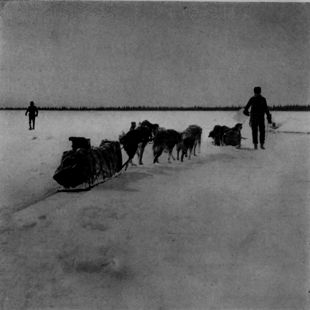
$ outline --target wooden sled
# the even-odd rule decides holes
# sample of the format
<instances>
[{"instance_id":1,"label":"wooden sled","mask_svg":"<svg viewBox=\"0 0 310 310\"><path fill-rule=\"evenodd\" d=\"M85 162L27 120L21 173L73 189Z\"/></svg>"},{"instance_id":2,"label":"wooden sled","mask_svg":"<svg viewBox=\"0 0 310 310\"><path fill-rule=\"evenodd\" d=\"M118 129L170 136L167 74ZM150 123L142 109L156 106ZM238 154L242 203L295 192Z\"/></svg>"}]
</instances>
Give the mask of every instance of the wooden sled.
<instances>
[{"instance_id":1,"label":"wooden sled","mask_svg":"<svg viewBox=\"0 0 310 310\"><path fill-rule=\"evenodd\" d=\"M82 137L70 137L69 140L72 141L72 150L66 151L63 153L59 167L57 168L53 177L57 183L64 187L64 191L76 191L78 192L88 190L95 186L104 182L120 172L122 167L122 155L119 142L115 141L103 140L99 147L91 147L90 140Z\"/></svg>"}]
</instances>

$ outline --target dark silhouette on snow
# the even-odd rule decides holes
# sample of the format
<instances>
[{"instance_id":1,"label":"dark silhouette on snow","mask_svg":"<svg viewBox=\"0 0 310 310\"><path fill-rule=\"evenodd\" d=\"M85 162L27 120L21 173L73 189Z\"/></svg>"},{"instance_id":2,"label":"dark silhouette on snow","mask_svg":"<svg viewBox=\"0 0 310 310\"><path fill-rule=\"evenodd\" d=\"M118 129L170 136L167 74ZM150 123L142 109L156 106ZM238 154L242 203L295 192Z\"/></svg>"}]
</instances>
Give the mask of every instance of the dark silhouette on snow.
<instances>
[{"instance_id":1,"label":"dark silhouette on snow","mask_svg":"<svg viewBox=\"0 0 310 310\"><path fill-rule=\"evenodd\" d=\"M254 149L257 149L258 141L258 130L259 132L259 140L261 149L265 149L264 145L265 141L265 123L264 119L266 113L267 119L269 124L272 124L272 117L270 113L268 108L266 99L261 95L261 87L254 87L254 96L250 98L244 110L244 114L247 116L250 116L250 124L252 131L252 138L254 146ZM251 109L250 111L249 113L249 109Z\"/></svg>"},{"instance_id":2,"label":"dark silhouette on snow","mask_svg":"<svg viewBox=\"0 0 310 310\"><path fill-rule=\"evenodd\" d=\"M25 115L27 116L28 113L29 119L29 130L34 130L35 128L35 119L38 115L38 108L35 106L33 101L31 101L29 106L26 111Z\"/></svg>"}]
</instances>

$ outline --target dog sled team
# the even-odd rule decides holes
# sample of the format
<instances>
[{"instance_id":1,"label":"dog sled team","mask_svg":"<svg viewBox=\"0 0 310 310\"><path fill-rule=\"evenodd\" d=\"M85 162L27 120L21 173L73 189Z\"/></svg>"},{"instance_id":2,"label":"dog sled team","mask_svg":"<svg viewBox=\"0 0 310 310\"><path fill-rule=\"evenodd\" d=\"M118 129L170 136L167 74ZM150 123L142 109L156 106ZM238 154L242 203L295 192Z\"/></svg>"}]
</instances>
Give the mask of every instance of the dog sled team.
<instances>
[{"instance_id":1,"label":"dog sled team","mask_svg":"<svg viewBox=\"0 0 310 310\"><path fill-rule=\"evenodd\" d=\"M153 142L154 163L158 163L158 159L164 151L168 152L168 162L171 158L175 159L172 152L176 146L177 152L177 158L183 160L185 156L190 159L192 155L196 155L196 151L200 151L202 128L197 125L191 125L182 132L178 132L175 130L162 128L157 124L153 124L146 120L137 126L133 122L129 131L119 137L119 141L113 141L103 140L98 147L92 147L89 139L82 137L70 137L69 139L72 143L72 149L63 153L59 167L57 168L53 177L56 181L66 189L75 188L86 183L90 189L94 184L99 183L119 173L123 168L127 169L132 160L137 153L139 164L143 164L143 158L144 150L148 143ZM122 158L121 145L128 156L128 158L123 165Z\"/></svg>"},{"instance_id":2,"label":"dog sled team","mask_svg":"<svg viewBox=\"0 0 310 310\"><path fill-rule=\"evenodd\" d=\"M146 145L151 142L153 143L153 163L158 163L160 157L164 151L168 153L168 163L171 159L176 160L172 153L173 150L176 146L177 154L177 159L183 161L184 157L188 156L189 159L192 155L196 155L196 150L200 151L202 128L197 125L189 125L183 132L179 132L173 129L168 129L161 127L157 124L153 124L146 120L145 120L136 127L135 122L132 122L130 129L127 133L122 133L119 138L120 143L123 147L128 156L128 160L122 165L126 169L136 154L138 155L140 165L144 164L142 160Z\"/></svg>"},{"instance_id":3,"label":"dog sled team","mask_svg":"<svg viewBox=\"0 0 310 310\"><path fill-rule=\"evenodd\" d=\"M90 140L82 137L71 137L68 139L72 141L72 150L64 152L62 157L61 162L54 175L54 179L60 184L66 188L71 188L86 183L91 187L99 178L103 179L111 177L119 172L124 168L127 169L130 163L133 165L133 158L137 153L139 165L143 165L143 156L145 148L149 143L152 143L153 157L153 163L159 163L159 158L164 152L168 152L168 162L175 159L183 161L186 156L189 159L197 154L200 150L202 134L202 128L198 125L190 125L184 131L180 132L173 129L167 129L159 126L159 124L153 124L146 119L137 126L135 122L132 122L128 132L122 133L119 137L119 141L111 141L103 140L98 148L91 147ZM250 117L250 126L252 130L252 139L255 150L260 142L261 149L264 149L265 135L265 114L269 124L276 128L275 123L272 123L272 118L267 105L266 100L261 94L261 87L254 87L254 97L251 97L244 109L243 114ZM213 139L213 144L217 146L230 145L240 148L242 139L243 139L241 132L243 124L239 122L235 126L231 128L224 125L216 125L208 136ZM129 157L123 164L122 159L121 146ZM176 159L173 155L173 149L176 149Z\"/></svg>"}]
</instances>

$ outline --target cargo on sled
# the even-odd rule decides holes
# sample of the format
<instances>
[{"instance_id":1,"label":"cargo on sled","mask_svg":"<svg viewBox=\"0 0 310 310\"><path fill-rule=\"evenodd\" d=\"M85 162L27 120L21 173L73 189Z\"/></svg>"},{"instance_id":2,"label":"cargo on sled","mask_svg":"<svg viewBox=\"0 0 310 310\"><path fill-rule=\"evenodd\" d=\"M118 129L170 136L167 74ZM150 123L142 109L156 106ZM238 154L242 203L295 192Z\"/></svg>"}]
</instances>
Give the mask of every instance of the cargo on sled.
<instances>
[{"instance_id":1,"label":"cargo on sled","mask_svg":"<svg viewBox=\"0 0 310 310\"><path fill-rule=\"evenodd\" d=\"M72 150L66 151L63 153L59 167L57 168L53 177L55 181L61 185L66 189L74 188L87 184L89 188L115 175L121 170L122 164L122 155L120 145L117 141L102 140L101 144L97 147L92 147L89 139L82 137L70 137L69 139L72 143Z\"/></svg>"}]
</instances>

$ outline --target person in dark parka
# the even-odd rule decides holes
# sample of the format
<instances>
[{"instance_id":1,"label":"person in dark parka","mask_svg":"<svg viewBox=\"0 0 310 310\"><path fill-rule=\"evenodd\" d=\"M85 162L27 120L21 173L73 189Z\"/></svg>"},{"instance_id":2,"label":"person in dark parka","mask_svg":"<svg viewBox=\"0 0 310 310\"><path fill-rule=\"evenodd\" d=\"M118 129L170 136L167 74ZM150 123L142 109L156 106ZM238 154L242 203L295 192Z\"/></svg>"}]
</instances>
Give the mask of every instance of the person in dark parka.
<instances>
[{"instance_id":1,"label":"person in dark parka","mask_svg":"<svg viewBox=\"0 0 310 310\"><path fill-rule=\"evenodd\" d=\"M268 108L266 99L261 95L261 87L254 87L254 96L250 98L245 108L243 113L248 116L250 116L250 124L252 131L252 136L254 147L254 149L257 149L258 141L258 130L259 132L259 140L261 149L265 149L264 145L265 141L265 123L264 119L266 114L269 125L272 123L272 117L270 113ZM248 112L251 107L250 113Z\"/></svg>"},{"instance_id":2,"label":"person in dark parka","mask_svg":"<svg viewBox=\"0 0 310 310\"><path fill-rule=\"evenodd\" d=\"M26 111L25 115L29 114L29 130L34 130L35 128L35 119L38 115L38 108L35 106L33 101L31 101L29 106Z\"/></svg>"}]
</instances>

